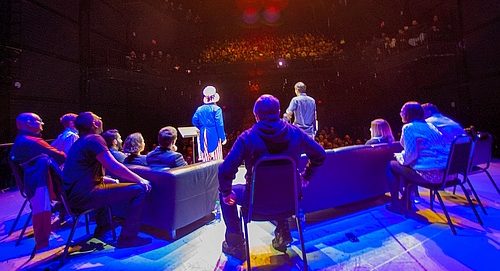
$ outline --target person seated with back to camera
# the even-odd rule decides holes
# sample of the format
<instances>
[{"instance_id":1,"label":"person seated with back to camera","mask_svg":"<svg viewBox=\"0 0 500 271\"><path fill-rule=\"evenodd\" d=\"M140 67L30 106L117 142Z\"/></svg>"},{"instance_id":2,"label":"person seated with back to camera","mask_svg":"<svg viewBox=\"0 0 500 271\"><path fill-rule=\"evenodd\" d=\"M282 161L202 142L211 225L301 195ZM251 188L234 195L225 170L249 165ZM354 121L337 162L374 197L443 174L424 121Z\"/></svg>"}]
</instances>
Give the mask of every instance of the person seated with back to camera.
<instances>
[{"instance_id":1,"label":"person seated with back to camera","mask_svg":"<svg viewBox=\"0 0 500 271\"><path fill-rule=\"evenodd\" d=\"M237 204L247 207L249 203L246 198L250 187L253 168L258 159L267 155L284 155L290 157L297 164L302 154L306 154L309 160L304 172L301 176L302 186L305 187L318 167L322 165L326 157L325 151L312 137L297 126L291 125L280 119L280 104L278 99L271 95L264 94L255 101L253 111L256 123L250 128L239 135L231 150L219 168L218 176L219 184L219 196L223 218L226 226L225 239L222 244L222 252L242 260L246 260L245 243L241 226L241 219L238 214ZM292 241L291 235L287 219L276 221L275 235L272 241L273 248L284 253ZM246 184L233 184L238 168L243 162L247 171L245 175ZM268 186L273 186L273 180L269 180ZM273 187L279 190L280 187Z\"/></svg>"},{"instance_id":2,"label":"person seated with back to camera","mask_svg":"<svg viewBox=\"0 0 500 271\"><path fill-rule=\"evenodd\" d=\"M371 131L371 138L364 144L367 145L385 143L390 143L394 142L394 137L390 126L388 122L384 119L378 118L380 119L376 119L371 122L370 133Z\"/></svg>"},{"instance_id":3,"label":"person seated with back to camera","mask_svg":"<svg viewBox=\"0 0 500 271\"><path fill-rule=\"evenodd\" d=\"M175 144L177 139L177 130L171 126L167 126L160 129L158 135L158 146L152 151L148 153L146 157L146 161L149 166L153 168L173 168L188 165L181 154L177 152L177 148Z\"/></svg>"},{"instance_id":4,"label":"person seated with back to camera","mask_svg":"<svg viewBox=\"0 0 500 271\"><path fill-rule=\"evenodd\" d=\"M403 213L410 210L405 209L408 200L404 197L400 199L399 194L401 186L401 181L403 181L403 187L408 181L417 185L420 183L441 183L447 162L449 150L447 149L444 137L434 125L425 121L423 108L418 102L410 101L403 105L400 114L403 124L400 142L403 148L402 153L395 153L396 161L390 161L390 173L388 176L389 186L391 197L391 204L386 206L388 210L398 213Z\"/></svg>"},{"instance_id":5,"label":"person seated with back to camera","mask_svg":"<svg viewBox=\"0 0 500 271\"><path fill-rule=\"evenodd\" d=\"M118 130L116 129L109 129L102 133L101 135L104 139L106 143L109 150L115 159L121 163L123 163L123 162L126 157L126 156L122 151L122 142L123 144L122 138Z\"/></svg>"},{"instance_id":6,"label":"person seated with back to camera","mask_svg":"<svg viewBox=\"0 0 500 271\"><path fill-rule=\"evenodd\" d=\"M126 139L123 145L123 151L128 156L124 159L123 163L127 165L138 165L147 166L146 155L141 154L145 147L145 142L142 134L137 132L129 135Z\"/></svg>"},{"instance_id":7,"label":"person seated with back to camera","mask_svg":"<svg viewBox=\"0 0 500 271\"><path fill-rule=\"evenodd\" d=\"M448 148L450 148L452 143L456 136L462 135L466 133L463 127L458 123L452 119L440 113L437 106L430 103L421 104L424 111L424 117L426 122L434 125L443 135Z\"/></svg>"},{"instance_id":8,"label":"person seated with back to camera","mask_svg":"<svg viewBox=\"0 0 500 271\"><path fill-rule=\"evenodd\" d=\"M79 138L78 131L75 127L74 122L78 115L74 113L68 113L61 116L60 121L61 125L65 128L63 132L51 143L51 147L52 146L60 151L62 151L67 155L71 146L72 146L75 141Z\"/></svg>"}]
</instances>

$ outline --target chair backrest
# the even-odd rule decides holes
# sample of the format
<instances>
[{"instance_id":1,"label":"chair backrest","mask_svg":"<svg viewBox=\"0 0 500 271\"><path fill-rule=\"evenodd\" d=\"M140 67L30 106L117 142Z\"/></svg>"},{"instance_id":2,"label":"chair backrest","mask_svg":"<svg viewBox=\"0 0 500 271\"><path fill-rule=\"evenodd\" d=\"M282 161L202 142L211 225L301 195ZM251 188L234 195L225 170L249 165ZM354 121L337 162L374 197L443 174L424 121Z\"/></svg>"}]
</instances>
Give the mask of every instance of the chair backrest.
<instances>
[{"instance_id":1,"label":"chair backrest","mask_svg":"<svg viewBox=\"0 0 500 271\"><path fill-rule=\"evenodd\" d=\"M490 162L492 158L493 138L490 133L479 133L474 143L472 158L472 162L471 165L474 166L479 165L486 164L486 168L489 167Z\"/></svg>"},{"instance_id":2,"label":"chair backrest","mask_svg":"<svg viewBox=\"0 0 500 271\"><path fill-rule=\"evenodd\" d=\"M297 214L298 206L298 173L295 161L287 156L270 155L260 158L255 164L253 170L248 210L247 221L256 220L264 220L283 219Z\"/></svg>"},{"instance_id":3,"label":"chair backrest","mask_svg":"<svg viewBox=\"0 0 500 271\"><path fill-rule=\"evenodd\" d=\"M468 170L470 166L472 151L473 142L470 136L463 135L461 136L457 136L453 141L451 146L444 178L445 181L450 179L450 175L462 174L465 180Z\"/></svg>"},{"instance_id":4,"label":"chair backrest","mask_svg":"<svg viewBox=\"0 0 500 271\"><path fill-rule=\"evenodd\" d=\"M20 165L13 161L9 158L8 161L10 167L15 180L17 186L22 196L25 198L27 197L25 190L24 179L24 174L22 169Z\"/></svg>"}]
</instances>

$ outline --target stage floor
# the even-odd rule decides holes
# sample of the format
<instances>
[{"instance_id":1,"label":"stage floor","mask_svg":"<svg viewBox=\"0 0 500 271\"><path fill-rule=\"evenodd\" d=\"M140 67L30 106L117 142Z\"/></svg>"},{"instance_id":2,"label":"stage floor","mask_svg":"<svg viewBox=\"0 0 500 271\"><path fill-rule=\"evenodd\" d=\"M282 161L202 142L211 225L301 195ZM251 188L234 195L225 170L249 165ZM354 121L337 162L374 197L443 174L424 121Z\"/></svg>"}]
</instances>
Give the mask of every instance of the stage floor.
<instances>
[{"instance_id":1,"label":"stage floor","mask_svg":"<svg viewBox=\"0 0 500 271\"><path fill-rule=\"evenodd\" d=\"M387 211L384 206L388 197L341 209L333 210L307 217L305 236L307 256L311 270L495 270L500 256L500 197L485 174L471 176L472 181L487 211L487 216L478 207L484 226L478 224L471 208L464 206L465 200L461 191L457 188L457 195L446 193L445 202L459 233L454 237L437 202L435 206L436 214L429 209L429 190L421 189L423 201L418 206L417 215L407 218ZM172 241L154 238L151 244L138 248L116 249L111 245L85 236L83 222L75 235L80 242L63 266L59 266L59 255L69 234L69 228L65 227L55 230L51 237L49 249L38 253L35 258L29 261L29 256L34 245L33 235L22 240L19 246L14 245L21 228L8 237L7 234L22 203L22 199L17 190L0 193L0 270L14 270L18 269L33 270L245 270L247 264L221 254L221 243L224 237L224 223L216 220L206 219L179 231L179 239ZM292 231L294 242L286 255L271 248L274 226L267 222L252 222L249 226L252 263L256 270L300 270L302 263L300 256L300 245L297 239L297 231ZM500 160L496 160L489 171L500 186ZM28 217L25 212L20 224ZM140 236L151 236L145 232ZM241 171L237 178L242 178ZM96 226L92 223L91 230Z\"/></svg>"}]
</instances>

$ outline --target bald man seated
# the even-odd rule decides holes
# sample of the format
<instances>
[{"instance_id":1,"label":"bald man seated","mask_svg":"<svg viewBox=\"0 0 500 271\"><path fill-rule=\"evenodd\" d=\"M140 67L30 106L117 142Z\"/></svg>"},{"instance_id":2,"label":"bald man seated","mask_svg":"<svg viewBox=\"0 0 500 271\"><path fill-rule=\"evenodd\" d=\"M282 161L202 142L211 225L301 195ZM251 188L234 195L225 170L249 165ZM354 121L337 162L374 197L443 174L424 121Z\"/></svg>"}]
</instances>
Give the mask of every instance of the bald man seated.
<instances>
[{"instance_id":1,"label":"bald man seated","mask_svg":"<svg viewBox=\"0 0 500 271\"><path fill-rule=\"evenodd\" d=\"M41 138L41 134L44 124L40 116L34 113L20 113L16 119L16 124L18 131L18 135L17 135L10 153L10 157L12 161L18 164L21 164L41 154L46 154L55 161L60 164L64 163L66 157L65 153L49 145L46 141Z\"/></svg>"},{"instance_id":2,"label":"bald man seated","mask_svg":"<svg viewBox=\"0 0 500 271\"><path fill-rule=\"evenodd\" d=\"M10 156L10 160L22 167L24 173L22 177L24 184L24 191L29 199L33 217L32 219L35 236L36 250L48 247L51 228L51 201L56 199L53 190L48 189L53 185L47 175L49 157L59 166L64 163L66 157L65 153L54 148L41 138L41 134L44 124L40 116L34 113L21 113L16 119L16 125L18 130L18 134L11 149ZM61 214L60 221L64 220L62 212Z\"/></svg>"}]
</instances>

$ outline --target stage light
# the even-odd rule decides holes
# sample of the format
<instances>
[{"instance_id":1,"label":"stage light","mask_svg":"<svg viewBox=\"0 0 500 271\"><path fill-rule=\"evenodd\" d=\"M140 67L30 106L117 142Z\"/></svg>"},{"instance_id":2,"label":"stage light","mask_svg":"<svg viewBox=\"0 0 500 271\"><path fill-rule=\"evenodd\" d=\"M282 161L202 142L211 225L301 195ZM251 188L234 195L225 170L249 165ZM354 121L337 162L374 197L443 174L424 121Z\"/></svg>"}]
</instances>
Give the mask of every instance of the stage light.
<instances>
[{"instance_id":1,"label":"stage light","mask_svg":"<svg viewBox=\"0 0 500 271\"><path fill-rule=\"evenodd\" d=\"M247 24L255 24L259 19L259 15L256 8L252 7L249 7L245 9L243 13L243 21Z\"/></svg>"},{"instance_id":2,"label":"stage light","mask_svg":"<svg viewBox=\"0 0 500 271\"><path fill-rule=\"evenodd\" d=\"M263 16L266 22L272 24L276 23L280 18L281 17L281 13L279 9L277 7L273 6L267 6L263 13Z\"/></svg>"},{"instance_id":3,"label":"stage light","mask_svg":"<svg viewBox=\"0 0 500 271\"><path fill-rule=\"evenodd\" d=\"M284 59L278 59L276 63L277 63L277 68L283 68L287 66L287 64Z\"/></svg>"}]
</instances>

